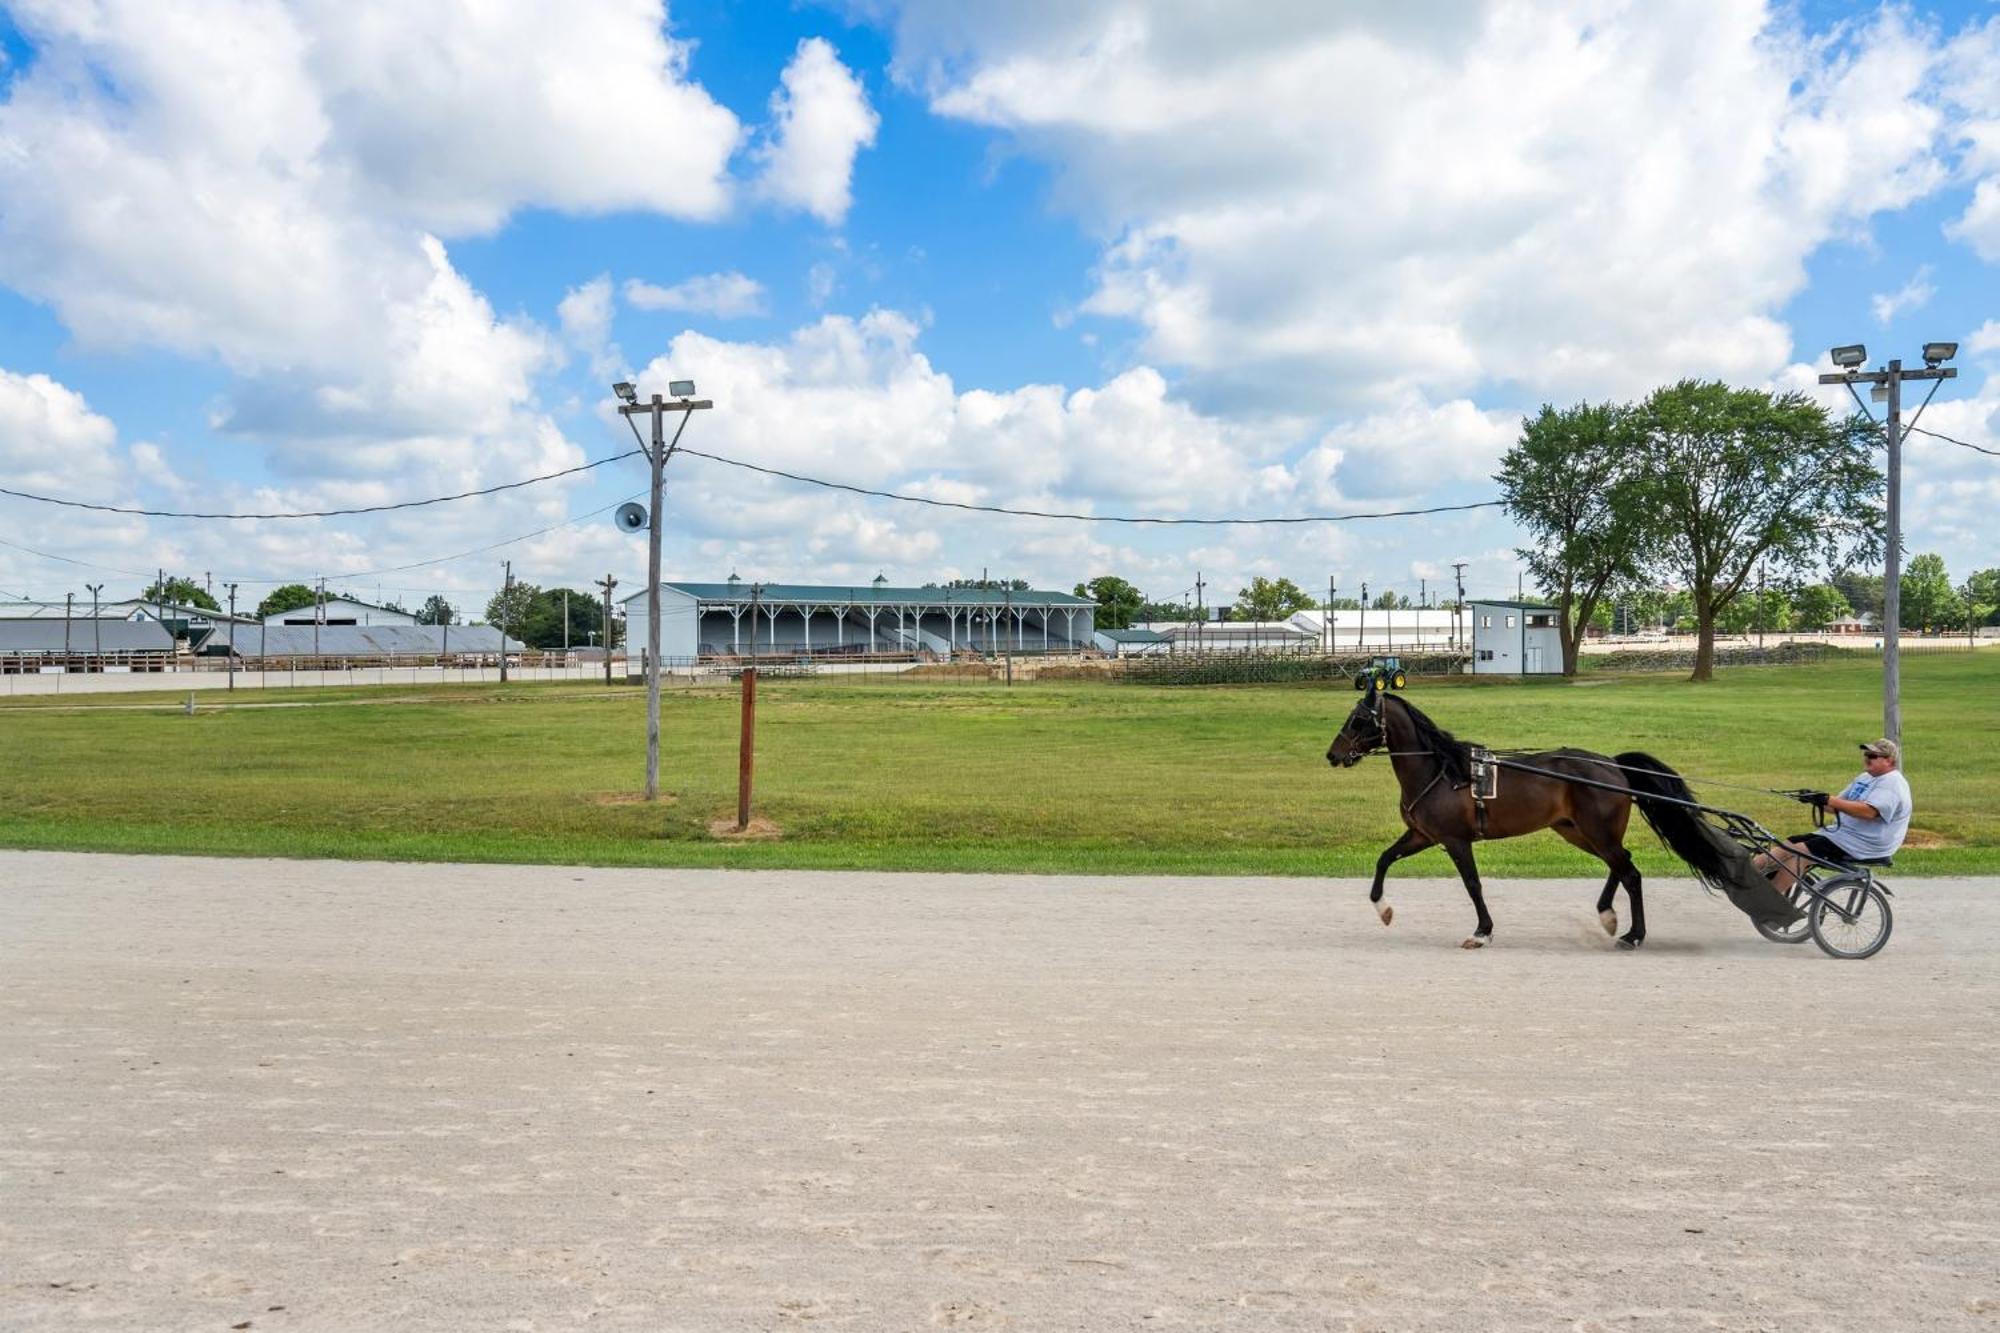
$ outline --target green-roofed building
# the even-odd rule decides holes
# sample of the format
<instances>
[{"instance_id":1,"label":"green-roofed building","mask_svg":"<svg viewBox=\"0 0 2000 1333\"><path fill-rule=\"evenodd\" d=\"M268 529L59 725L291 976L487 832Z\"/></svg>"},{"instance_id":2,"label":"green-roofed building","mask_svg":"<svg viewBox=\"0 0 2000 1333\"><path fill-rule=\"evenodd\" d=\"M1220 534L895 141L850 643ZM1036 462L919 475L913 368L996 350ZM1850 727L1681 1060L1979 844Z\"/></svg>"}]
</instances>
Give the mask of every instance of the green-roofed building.
<instances>
[{"instance_id":1,"label":"green-roofed building","mask_svg":"<svg viewBox=\"0 0 2000 1333\"><path fill-rule=\"evenodd\" d=\"M1054 591L987 588L894 587L882 575L862 586L756 583L734 575L720 583L662 582L661 657L666 662L730 656L907 654L943 658L959 652L1075 653L1092 647L1094 600ZM639 662L647 640L647 597L643 590L624 598L630 661Z\"/></svg>"}]
</instances>

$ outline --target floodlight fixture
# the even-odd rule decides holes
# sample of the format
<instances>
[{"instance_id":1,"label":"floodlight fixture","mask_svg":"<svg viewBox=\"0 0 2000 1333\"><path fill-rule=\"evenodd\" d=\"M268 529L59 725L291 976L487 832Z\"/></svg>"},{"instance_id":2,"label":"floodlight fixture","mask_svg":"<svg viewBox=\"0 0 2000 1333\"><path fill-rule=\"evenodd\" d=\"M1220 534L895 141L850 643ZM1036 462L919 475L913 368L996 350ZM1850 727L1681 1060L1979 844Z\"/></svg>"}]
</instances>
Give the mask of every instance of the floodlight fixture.
<instances>
[{"instance_id":1,"label":"floodlight fixture","mask_svg":"<svg viewBox=\"0 0 2000 1333\"><path fill-rule=\"evenodd\" d=\"M1923 345L1922 356L1927 366L1935 367L1942 363L1954 359L1959 346L1954 342L1930 342Z\"/></svg>"},{"instance_id":2,"label":"floodlight fixture","mask_svg":"<svg viewBox=\"0 0 2000 1333\"><path fill-rule=\"evenodd\" d=\"M1831 360L1838 367L1851 371L1863 365L1866 360L1866 345L1855 344L1834 347L1830 353Z\"/></svg>"},{"instance_id":3,"label":"floodlight fixture","mask_svg":"<svg viewBox=\"0 0 2000 1333\"><path fill-rule=\"evenodd\" d=\"M631 382L620 381L612 385L613 392L622 400L629 404L636 403L636 388Z\"/></svg>"},{"instance_id":4,"label":"floodlight fixture","mask_svg":"<svg viewBox=\"0 0 2000 1333\"><path fill-rule=\"evenodd\" d=\"M683 399L693 397L696 391L695 383L690 380L676 380L669 383L669 396Z\"/></svg>"}]
</instances>

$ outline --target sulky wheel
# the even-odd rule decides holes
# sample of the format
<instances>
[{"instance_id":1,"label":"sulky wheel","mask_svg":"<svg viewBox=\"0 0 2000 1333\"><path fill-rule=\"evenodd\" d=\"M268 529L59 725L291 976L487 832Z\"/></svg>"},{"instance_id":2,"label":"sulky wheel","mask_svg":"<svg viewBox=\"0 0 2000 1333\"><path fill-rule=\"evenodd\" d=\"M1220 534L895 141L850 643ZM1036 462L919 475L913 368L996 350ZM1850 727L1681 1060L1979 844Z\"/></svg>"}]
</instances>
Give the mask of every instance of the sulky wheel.
<instances>
[{"instance_id":1,"label":"sulky wheel","mask_svg":"<svg viewBox=\"0 0 2000 1333\"><path fill-rule=\"evenodd\" d=\"M1871 957L1887 943L1894 922L1887 894L1865 876L1840 876L1821 886L1807 917L1812 937L1826 953L1836 958L1857 960Z\"/></svg>"},{"instance_id":2,"label":"sulky wheel","mask_svg":"<svg viewBox=\"0 0 2000 1333\"><path fill-rule=\"evenodd\" d=\"M1754 922L1756 930L1769 941L1784 944L1801 944L1812 938L1809 913L1803 913L1798 920L1786 926L1779 926L1760 921ZM1794 907L1802 909L1810 905L1802 899L1810 897L1805 890L1795 885L1787 899Z\"/></svg>"}]
</instances>

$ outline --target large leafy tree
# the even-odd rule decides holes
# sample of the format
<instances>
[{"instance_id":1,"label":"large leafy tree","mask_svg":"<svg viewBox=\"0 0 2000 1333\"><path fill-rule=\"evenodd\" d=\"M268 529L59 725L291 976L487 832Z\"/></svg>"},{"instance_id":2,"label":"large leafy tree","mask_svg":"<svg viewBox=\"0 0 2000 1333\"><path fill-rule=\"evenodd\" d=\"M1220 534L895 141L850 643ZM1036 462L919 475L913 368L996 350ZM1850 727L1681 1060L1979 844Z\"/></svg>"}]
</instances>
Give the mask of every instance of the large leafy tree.
<instances>
[{"instance_id":1,"label":"large leafy tree","mask_svg":"<svg viewBox=\"0 0 2000 1333\"><path fill-rule=\"evenodd\" d=\"M2000 623L2000 568L1990 568L1972 573L1960 590L1962 599L1970 606L1984 606L1984 613L1972 617L1972 624L1979 625Z\"/></svg>"},{"instance_id":2,"label":"large leafy tree","mask_svg":"<svg viewBox=\"0 0 2000 1333\"><path fill-rule=\"evenodd\" d=\"M1094 600L1098 607L1093 624L1100 629L1125 629L1130 627L1146 604L1145 594L1127 581L1115 575L1102 575L1075 586L1074 595Z\"/></svg>"},{"instance_id":3,"label":"large leafy tree","mask_svg":"<svg viewBox=\"0 0 2000 1333\"><path fill-rule=\"evenodd\" d=\"M1842 570L1833 575L1831 583L1843 596L1851 610L1858 616L1872 617L1879 623L1885 604L1883 575L1862 573L1856 570Z\"/></svg>"},{"instance_id":4,"label":"large leafy tree","mask_svg":"<svg viewBox=\"0 0 2000 1333\"><path fill-rule=\"evenodd\" d=\"M1959 622L1958 598L1942 557L1934 553L1923 553L1912 558L1900 579L1900 619L1902 628L1927 631Z\"/></svg>"},{"instance_id":5,"label":"large leafy tree","mask_svg":"<svg viewBox=\"0 0 2000 1333\"><path fill-rule=\"evenodd\" d=\"M168 603L173 605L198 607L217 612L222 609L219 603L199 582L185 576L171 576L149 585L141 594L143 600Z\"/></svg>"},{"instance_id":6,"label":"large leafy tree","mask_svg":"<svg viewBox=\"0 0 2000 1333\"><path fill-rule=\"evenodd\" d=\"M264 597L257 607L256 614L261 618L314 605L317 598L312 588L302 584L286 584L275 589Z\"/></svg>"},{"instance_id":7,"label":"large leafy tree","mask_svg":"<svg viewBox=\"0 0 2000 1333\"><path fill-rule=\"evenodd\" d=\"M1782 569L1801 569L1820 559L1835 567L1877 554L1882 542L1879 502L1884 480L1870 457L1876 429L1862 417L1837 421L1803 393L1776 394L1688 380L1655 391L1640 409L1643 462L1635 488L1639 510L1654 521L1656 558L1687 588L1692 600L1698 640L1693 680L1712 680L1716 617L1743 593L1760 560Z\"/></svg>"},{"instance_id":8,"label":"large leafy tree","mask_svg":"<svg viewBox=\"0 0 2000 1333\"><path fill-rule=\"evenodd\" d=\"M1509 513L1536 540L1518 551L1532 577L1558 607L1564 674L1576 674L1580 643L1600 601L1617 585L1635 580L1652 528L1641 505L1638 413L1626 405L1582 403L1564 410L1545 405L1537 416L1524 421L1521 437L1504 457L1497 477Z\"/></svg>"},{"instance_id":9,"label":"large leafy tree","mask_svg":"<svg viewBox=\"0 0 2000 1333\"><path fill-rule=\"evenodd\" d=\"M1830 583L1820 583L1805 586L1797 590L1792 599L1794 619L1800 628L1811 631L1821 631L1834 621L1847 615L1851 609L1846 598L1839 589Z\"/></svg>"},{"instance_id":10,"label":"large leafy tree","mask_svg":"<svg viewBox=\"0 0 2000 1333\"><path fill-rule=\"evenodd\" d=\"M1316 605L1311 597L1288 578L1273 580L1256 575L1249 586L1240 590L1230 612L1231 619L1239 621L1284 621L1301 610L1312 609Z\"/></svg>"},{"instance_id":11,"label":"large leafy tree","mask_svg":"<svg viewBox=\"0 0 2000 1333\"><path fill-rule=\"evenodd\" d=\"M525 643L531 642L523 636L528 629L529 616L540 590L537 585L523 581L517 581L508 589L504 588L489 600L485 612L487 624L501 628L508 635Z\"/></svg>"},{"instance_id":12,"label":"large leafy tree","mask_svg":"<svg viewBox=\"0 0 2000 1333\"><path fill-rule=\"evenodd\" d=\"M415 618L419 624L436 626L453 624L456 616L456 610L441 594L432 594L424 602L415 614Z\"/></svg>"}]
</instances>

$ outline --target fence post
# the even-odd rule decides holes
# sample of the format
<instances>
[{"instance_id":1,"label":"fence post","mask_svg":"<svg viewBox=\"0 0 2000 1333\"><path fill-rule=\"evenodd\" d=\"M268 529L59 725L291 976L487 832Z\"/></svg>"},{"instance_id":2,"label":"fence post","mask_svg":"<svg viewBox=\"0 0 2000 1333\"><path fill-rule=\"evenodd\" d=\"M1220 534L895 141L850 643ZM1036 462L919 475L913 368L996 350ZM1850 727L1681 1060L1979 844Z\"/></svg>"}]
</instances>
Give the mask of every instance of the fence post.
<instances>
[{"instance_id":1,"label":"fence post","mask_svg":"<svg viewBox=\"0 0 2000 1333\"><path fill-rule=\"evenodd\" d=\"M744 667L741 675L741 717L739 763L739 784L736 831L746 831L749 824L753 783L755 712L757 671L754 665Z\"/></svg>"}]
</instances>

